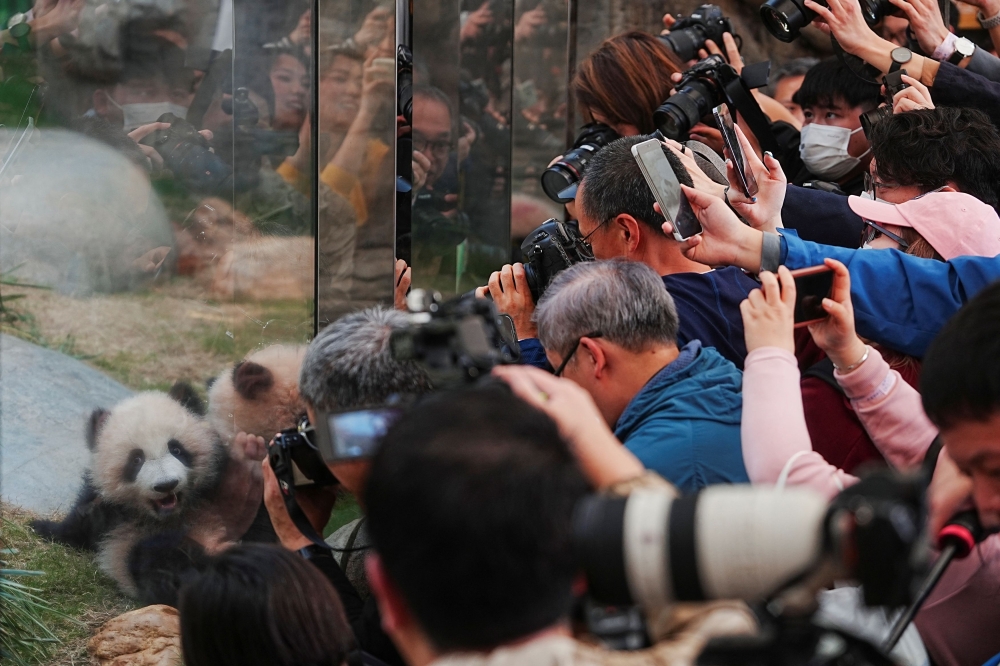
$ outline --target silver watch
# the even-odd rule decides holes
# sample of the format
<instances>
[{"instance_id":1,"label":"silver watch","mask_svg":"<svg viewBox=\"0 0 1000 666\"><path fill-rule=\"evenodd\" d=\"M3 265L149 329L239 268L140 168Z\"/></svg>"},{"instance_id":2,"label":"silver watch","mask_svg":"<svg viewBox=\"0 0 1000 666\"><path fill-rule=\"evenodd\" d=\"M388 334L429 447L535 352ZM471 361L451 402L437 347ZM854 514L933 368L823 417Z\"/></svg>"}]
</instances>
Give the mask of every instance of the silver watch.
<instances>
[{"instance_id":1,"label":"silver watch","mask_svg":"<svg viewBox=\"0 0 1000 666\"><path fill-rule=\"evenodd\" d=\"M1000 27L1000 13L988 18L981 12L977 12L977 18L982 28L988 30L998 27Z\"/></svg>"}]
</instances>

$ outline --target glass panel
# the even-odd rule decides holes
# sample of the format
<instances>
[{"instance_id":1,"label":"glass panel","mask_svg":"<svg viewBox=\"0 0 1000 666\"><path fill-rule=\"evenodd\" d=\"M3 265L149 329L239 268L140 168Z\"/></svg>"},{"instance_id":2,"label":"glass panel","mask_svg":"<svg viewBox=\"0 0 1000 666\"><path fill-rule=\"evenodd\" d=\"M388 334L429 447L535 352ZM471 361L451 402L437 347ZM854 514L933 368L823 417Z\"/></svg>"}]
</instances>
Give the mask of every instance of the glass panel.
<instances>
[{"instance_id":1,"label":"glass panel","mask_svg":"<svg viewBox=\"0 0 1000 666\"><path fill-rule=\"evenodd\" d=\"M395 1L361 2L350 0L324 0L320 6L320 84L319 149L320 153L319 272L317 279L320 326L346 312L381 301L391 302L393 265L396 110L395 80L396 74Z\"/></svg>"},{"instance_id":2,"label":"glass panel","mask_svg":"<svg viewBox=\"0 0 1000 666\"><path fill-rule=\"evenodd\" d=\"M414 287L434 289L445 294L463 293L487 282L490 273L500 267L508 258L510 193L511 46L513 34L513 0L444 0L420 5L413 19L413 174L411 255Z\"/></svg>"},{"instance_id":3,"label":"glass panel","mask_svg":"<svg viewBox=\"0 0 1000 666\"><path fill-rule=\"evenodd\" d=\"M205 381L216 377L232 399L233 364L266 347L307 343L314 331L314 217L307 169L304 181L291 167L309 163L307 112L311 105L308 2L233 0L73 0L5 0L0 6L0 29L6 29L0 65L0 354L4 505L21 506L39 514L64 515L72 506L89 460L84 434L94 408L114 409L120 401L140 391L166 389L185 381L202 400L209 396ZM168 435L201 461L215 449L215 439L181 429L182 411L143 402L134 431L127 436L100 430L94 464L105 470L97 488L108 503L127 503L152 522L168 516L185 529L189 499L206 483L167 442ZM209 405L211 421L226 445L238 429L265 436L290 425L287 417L251 420L250 393L227 404L213 391ZM128 548L114 556L118 580L82 574L74 580L94 580L94 604L116 587L135 590L120 561ZM274 382L297 383L293 359L271 365ZM16 564L30 564L30 546L17 555ZM133 449L142 449L145 462L136 467ZM117 598L101 609L121 607Z\"/></svg>"}]
</instances>

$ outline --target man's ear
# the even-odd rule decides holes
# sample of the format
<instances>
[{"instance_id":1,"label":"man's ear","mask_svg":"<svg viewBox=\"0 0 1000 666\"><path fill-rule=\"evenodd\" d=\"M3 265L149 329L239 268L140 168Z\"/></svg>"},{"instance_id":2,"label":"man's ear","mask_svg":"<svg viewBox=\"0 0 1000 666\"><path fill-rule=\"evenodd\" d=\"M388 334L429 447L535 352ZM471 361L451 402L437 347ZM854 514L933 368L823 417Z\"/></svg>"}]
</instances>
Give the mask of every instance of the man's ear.
<instances>
[{"instance_id":1,"label":"man's ear","mask_svg":"<svg viewBox=\"0 0 1000 666\"><path fill-rule=\"evenodd\" d=\"M958 192L960 191L954 183L950 182L940 189L941 192Z\"/></svg>"},{"instance_id":2,"label":"man's ear","mask_svg":"<svg viewBox=\"0 0 1000 666\"><path fill-rule=\"evenodd\" d=\"M620 214L615 218L614 222L629 255L635 254L642 239L642 232L641 225L633 216L626 214Z\"/></svg>"},{"instance_id":3,"label":"man's ear","mask_svg":"<svg viewBox=\"0 0 1000 666\"><path fill-rule=\"evenodd\" d=\"M392 638L395 634L413 625L414 621L410 611L397 587L389 578L380 557L377 553L370 552L365 560L365 568L368 584L377 602L380 613L382 629Z\"/></svg>"},{"instance_id":4,"label":"man's ear","mask_svg":"<svg viewBox=\"0 0 1000 666\"><path fill-rule=\"evenodd\" d=\"M608 358L602 346L596 339L584 338L580 343L577 355L583 354L585 358L592 367L592 372L595 379L602 379L607 373Z\"/></svg>"}]
</instances>

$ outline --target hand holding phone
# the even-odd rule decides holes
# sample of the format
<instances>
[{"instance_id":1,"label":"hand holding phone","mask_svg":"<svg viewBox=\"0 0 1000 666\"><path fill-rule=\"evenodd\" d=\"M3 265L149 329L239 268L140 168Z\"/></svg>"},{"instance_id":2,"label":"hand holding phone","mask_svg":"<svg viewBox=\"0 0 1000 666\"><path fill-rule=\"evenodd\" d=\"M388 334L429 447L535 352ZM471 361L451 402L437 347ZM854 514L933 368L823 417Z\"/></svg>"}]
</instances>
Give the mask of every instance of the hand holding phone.
<instances>
[{"instance_id":1,"label":"hand holding phone","mask_svg":"<svg viewBox=\"0 0 1000 666\"><path fill-rule=\"evenodd\" d=\"M759 188L748 160L735 130L734 122L727 106L723 104L713 108L713 116L720 130L726 148L727 156L731 161L742 193L749 199L758 193Z\"/></svg>"},{"instance_id":2,"label":"hand holding phone","mask_svg":"<svg viewBox=\"0 0 1000 666\"><path fill-rule=\"evenodd\" d=\"M795 329L823 320L829 316L822 304L824 299L831 297L834 280L834 272L828 265L820 265L807 268L791 271L791 275L794 280L796 289L796 297L794 311Z\"/></svg>"},{"instance_id":3,"label":"hand holding phone","mask_svg":"<svg viewBox=\"0 0 1000 666\"><path fill-rule=\"evenodd\" d=\"M651 139L633 146L631 151L642 173L660 208L661 213L672 225L674 238L679 241L683 241L703 231L700 223L695 216L686 198L681 191L679 181L664 152L665 148L658 139Z\"/></svg>"},{"instance_id":4,"label":"hand holding phone","mask_svg":"<svg viewBox=\"0 0 1000 666\"><path fill-rule=\"evenodd\" d=\"M832 259L826 259L824 267L830 270L828 274L832 276L832 289L827 297L829 301L825 310L826 318L809 324L809 330L815 343L822 349L838 368L842 369L856 367L865 355L868 348L856 333L853 309L850 292L850 276L846 267L841 263Z\"/></svg>"}]
</instances>

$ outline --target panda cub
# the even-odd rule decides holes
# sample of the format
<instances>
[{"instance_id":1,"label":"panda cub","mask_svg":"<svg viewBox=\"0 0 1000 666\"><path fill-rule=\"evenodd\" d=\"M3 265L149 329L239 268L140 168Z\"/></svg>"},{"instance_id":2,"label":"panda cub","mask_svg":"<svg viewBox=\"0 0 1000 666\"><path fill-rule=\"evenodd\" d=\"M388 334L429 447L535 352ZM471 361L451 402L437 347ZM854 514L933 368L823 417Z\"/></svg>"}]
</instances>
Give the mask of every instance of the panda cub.
<instances>
[{"instance_id":1,"label":"panda cub","mask_svg":"<svg viewBox=\"0 0 1000 666\"><path fill-rule=\"evenodd\" d=\"M123 401L110 410L96 409L90 417L87 433L91 459L78 500L62 522L37 521L31 526L41 535L74 547L97 550L99 567L117 582L123 591L146 604L176 605L177 591L184 577L206 559L203 547L188 536L197 512L211 501L229 458L224 444L203 417L167 394L147 391Z\"/></svg>"}]
</instances>

